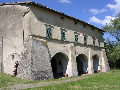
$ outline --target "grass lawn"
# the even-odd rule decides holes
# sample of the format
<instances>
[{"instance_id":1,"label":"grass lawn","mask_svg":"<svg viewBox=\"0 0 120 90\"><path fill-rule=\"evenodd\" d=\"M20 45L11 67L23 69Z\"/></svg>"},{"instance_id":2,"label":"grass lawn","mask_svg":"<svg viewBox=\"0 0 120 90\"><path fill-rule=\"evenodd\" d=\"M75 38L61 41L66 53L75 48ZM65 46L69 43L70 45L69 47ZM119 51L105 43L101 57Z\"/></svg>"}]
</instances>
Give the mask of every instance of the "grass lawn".
<instances>
[{"instance_id":1,"label":"grass lawn","mask_svg":"<svg viewBox=\"0 0 120 90\"><path fill-rule=\"evenodd\" d=\"M27 80L20 79L15 77L10 76L12 75L3 74L5 73L0 73L0 88L3 87L5 87L10 86L15 84L26 83L26 84L29 83L35 83L35 81Z\"/></svg>"},{"instance_id":2,"label":"grass lawn","mask_svg":"<svg viewBox=\"0 0 120 90\"><path fill-rule=\"evenodd\" d=\"M120 70L112 70L106 73L100 73L89 75L87 75L87 78L89 76L93 76L91 77L77 81L69 83L62 84L49 86L44 87L40 87L28 89L25 90L120 90ZM52 79L48 80L38 81L25 80L16 78L6 74L0 73L0 88L3 87L11 86L15 84L21 84L26 83L24 84L31 83L46 82L57 81L61 81L65 79L69 79L67 80L74 78L80 78L78 77L63 78L59 79ZM81 76L83 77L86 77L86 74L85 76Z\"/></svg>"},{"instance_id":3,"label":"grass lawn","mask_svg":"<svg viewBox=\"0 0 120 90\"><path fill-rule=\"evenodd\" d=\"M17 84L24 84L33 83L44 82L57 81L63 80L66 79L74 78L75 77L62 78L56 79L52 79L39 81L26 80L14 77L13 77L10 75L2 73L0 73L0 88L3 87L11 86ZM76 76L76 78L77 78L77 77Z\"/></svg>"},{"instance_id":4,"label":"grass lawn","mask_svg":"<svg viewBox=\"0 0 120 90\"><path fill-rule=\"evenodd\" d=\"M95 76L93 77L88 78L73 82L69 83L62 84L49 86L43 87L34 88L30 89L25 89L28 90L120 90L120 70L112 70L106 73L104 73L92 74Z\"/></svg>"}]
</instances>

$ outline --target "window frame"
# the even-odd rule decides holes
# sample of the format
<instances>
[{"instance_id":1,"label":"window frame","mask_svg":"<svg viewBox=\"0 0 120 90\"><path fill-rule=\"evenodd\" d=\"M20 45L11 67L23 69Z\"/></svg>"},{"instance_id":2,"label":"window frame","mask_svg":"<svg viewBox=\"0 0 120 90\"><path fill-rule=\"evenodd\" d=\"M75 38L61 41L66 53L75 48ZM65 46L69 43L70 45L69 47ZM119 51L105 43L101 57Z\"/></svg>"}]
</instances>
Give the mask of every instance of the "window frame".
<instances>
[{"instance_id":1,"label":"window frame","mask_svg":"<svg viewBox=\"0 0 120 90\"><path fill-rule=\"evenodd\" d=\"M86 35L84 35L84 44L87 45L88 41L88 36Z\"/></svg>"},{"instance_id":2,"label":"window frame","mask_svg":"<svg viewBox=\"0 0 120 90\"><path fill-rule=\"evenodd\" d=\"M53 36L53 31L54 27L52 25L46 24L45 23L46 29L46 37L48 38L52 38ZM51 30L48 30L49 29Z\"/></svg>"},{"instance_id":3,"label":"window frame","mask_svg":"<svg viewBox=\"0 0 120 90\"><path fill-rule=\"evenodd\" d=\"M65 30L61 30L61 40L66 41L66 31ZM63 33L64 33L64 34L63 35Z\"/></svg>"},{"instance_id":4,"label":"window frame","mask_svg":"<svg viewBox=\"0 0 120 90\"><path fill-rule=\"evenodd\" d=\"M100 48L101 44L101 43L99 39L98 40L98 45Z\"/></svg>"},{"instance_id":5,"label":"window frame","mask_svg":"<svg viewBox=\"0 0 120 90\"><path fill-rule=\"evenodd\" d=\"M96 39L97 38L93 37L93 46L97 45L96 44Z\"/></svg>"},{"instance_id":6,"label":"window frame","mask_svg":"<svg viewBox=\"0 0 120 90\"><path fill-rule=\"evenodd\" d=\"M78 43L79 41L79 35L76 31L74 34L74 39L75 43ZM77 36L77 37L76 38L76 36Z\"/></svg>"},{"instance_id":7,"label":"window frame","mask_svg":"<svg viewBox=\"0 0 120 90\"><path fill-rule=\"evenodd\" d=\"M52 38L52 28L48 27L46 27L46 37L48 38Z\"/></svg>"}]
</instances>

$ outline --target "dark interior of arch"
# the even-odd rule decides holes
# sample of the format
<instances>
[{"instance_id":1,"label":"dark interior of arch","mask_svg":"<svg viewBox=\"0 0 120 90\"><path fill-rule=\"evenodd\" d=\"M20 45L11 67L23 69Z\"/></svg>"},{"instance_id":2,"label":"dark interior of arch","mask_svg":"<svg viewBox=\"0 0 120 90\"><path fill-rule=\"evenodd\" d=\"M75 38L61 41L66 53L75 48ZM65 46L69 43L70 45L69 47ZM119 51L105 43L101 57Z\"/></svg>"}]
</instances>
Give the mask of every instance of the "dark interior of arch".
<instances>
[{"instance_id":1,"label":"dark interior of arch","mask_svg":"<svg viewBox=\"0 0 120 90\"><path fill-rule=\"evenodd\" d=\"M93 58L93 65L94 73L97 73L98 72L99 60L98 56L94 55Z\"/></svg>"},{"instance_id":2,"label":"dark interior of arch","mask_svg":"<svg viewBox=\"0 0 120 90\"><path fill-rule=\"evenodd\" d=\"M79 76L83 74L86 74L87 73L87 69L88 65L87 61L84 55L81 54L77 56L76 59L77 66L78 74Z\"/></svg>"},{"instance_id":3,"label":"dark interior of arch","mask_svg":"<svg viewBox=\"0 0 120 90\"><path fill-rule=\"evenodd\" d=\"M51 60L51 64L53 75L55 79L58 78L64 77L64 74L66 74L67 67L68 61L67 63L67 58L65 57L66 56L61 53L56 53L58 54L55 54Z\"/></svg>"}]
</instances>

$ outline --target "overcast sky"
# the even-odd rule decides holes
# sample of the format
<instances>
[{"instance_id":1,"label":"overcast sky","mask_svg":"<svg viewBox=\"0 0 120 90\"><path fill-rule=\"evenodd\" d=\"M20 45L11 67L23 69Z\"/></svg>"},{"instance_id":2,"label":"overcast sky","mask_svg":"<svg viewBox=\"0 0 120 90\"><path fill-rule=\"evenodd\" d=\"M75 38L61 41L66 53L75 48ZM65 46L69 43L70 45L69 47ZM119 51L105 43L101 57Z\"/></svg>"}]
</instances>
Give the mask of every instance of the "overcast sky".
<instances>
[{"instance_id":1,"label":"overcast sky","mask_svg":"<svg viewBox=\"0 0 120 90\"><path fill-rule=\"evenodd\" d=\"M100 28L102 28L105 24L109 23L110 20L115 18L115 17L120 11L120 0L30 0L38 3L39 3L48 7L64 13L79 19L96 26ZM17 2L26 1L24 0L0 0L0 3L11 2ZM105 37L107 37L106 34Z\"/></svg>"}]
</instances>

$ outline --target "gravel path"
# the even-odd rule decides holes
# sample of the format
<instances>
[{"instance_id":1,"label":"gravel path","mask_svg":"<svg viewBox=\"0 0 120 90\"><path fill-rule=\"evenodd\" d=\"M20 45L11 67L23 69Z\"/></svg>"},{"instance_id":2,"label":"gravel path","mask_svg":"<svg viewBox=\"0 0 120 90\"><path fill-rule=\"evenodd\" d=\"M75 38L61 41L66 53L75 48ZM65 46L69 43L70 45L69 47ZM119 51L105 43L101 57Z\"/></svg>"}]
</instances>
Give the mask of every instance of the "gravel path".
<instances>
[{"instance_id":1,"label":"gravel path","mask_svg":"<svg viewBox=\"0 0 120 90\"><path fill-rule=\"evenodd\" d=\"M85 75L87 76L76 77L68 79L58 80L60 81L54 81L44 82L43 80L43 82L28 84L16 84L16 85L4 88L0 88L0 90L18 90L30 88L39 87L52 85L61 84L71 82L77 81L83 79L95 76L93 75L89 76L91 75Z\"/></svg>"}]
</instances>

